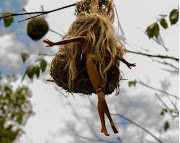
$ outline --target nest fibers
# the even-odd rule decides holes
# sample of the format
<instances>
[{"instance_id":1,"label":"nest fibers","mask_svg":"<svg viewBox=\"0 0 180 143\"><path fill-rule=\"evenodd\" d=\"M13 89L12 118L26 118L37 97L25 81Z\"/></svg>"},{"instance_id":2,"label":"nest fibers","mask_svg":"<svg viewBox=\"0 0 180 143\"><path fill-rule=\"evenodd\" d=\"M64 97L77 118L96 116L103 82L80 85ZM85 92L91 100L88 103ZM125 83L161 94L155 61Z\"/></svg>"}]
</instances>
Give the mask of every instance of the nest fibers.
<instances>
[{"instance_id":1,"label":"nest fibers","mask_svg":"<svg viewBox=\"0 0 180 143\"><path fill-rule=\"evenodd\" d=\"M98 0L97 12L101 14L102 16L106 16L113 24L114 21L114 8L112 2L114 0ZM79 2L77 2L75 11L76 15L83 13L81 12L91 13L91 0L82 0Z\"/></svg>"},{"instance_id":2,"label":"nest fibers","mask_svg":"<svg viewBox=\"0 0 180 143\"><path fill-rule=\"evenodd\" d=\"M94 52L98 59L97 66L101 76L106 82L106 89L105 94L109 94L113 92L115 88L119 88L119 80L121 79L119 69L119 62L116 58L117 53L118 54L123 57L123 46L121 42L115 38L114 28L108 18L104 17L97 13L89 13L89 14L85 12L80 14L77 18L72 24L67 33L63 38L64 39L80 36L87 36L89 41L93 48ZM51 64L50 74L54 80L56 84L66 90L67 92L88 94L95 93L95 90L92 85L87 72L86 65L86 58L83 53L81 46L82 46L80 42L73 42L68 44L62 45L56 55Z\"/></svg>"}]
</instances>

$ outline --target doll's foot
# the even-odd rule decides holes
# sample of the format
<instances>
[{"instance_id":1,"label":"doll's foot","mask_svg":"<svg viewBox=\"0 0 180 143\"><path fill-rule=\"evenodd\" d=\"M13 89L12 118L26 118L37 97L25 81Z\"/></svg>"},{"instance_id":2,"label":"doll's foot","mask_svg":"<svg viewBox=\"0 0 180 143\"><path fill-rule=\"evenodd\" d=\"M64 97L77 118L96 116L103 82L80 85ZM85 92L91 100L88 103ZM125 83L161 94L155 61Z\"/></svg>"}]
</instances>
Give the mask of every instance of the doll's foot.
<instances>
[{"instance_id":1,"label":"doll's foot","mask_svg":"<svg viewBox=\"0 0 180 143\"><path fill-rule=\"evenodd\" d=\"M110 136L109 135L106 129L101 129L102 134L103 132L106 136Z\"/></svg>"},{"instance_id":2,"label":"doll's foot","mask_svg":"<svg viewBox=\"0 0 180 143\"><path fill-rule=\"evenodd\" d=\"M114 133L118 133L118 131L113 123L112 125L111 123L111 126L113 130Z\"/></svg>"}]
</instances>

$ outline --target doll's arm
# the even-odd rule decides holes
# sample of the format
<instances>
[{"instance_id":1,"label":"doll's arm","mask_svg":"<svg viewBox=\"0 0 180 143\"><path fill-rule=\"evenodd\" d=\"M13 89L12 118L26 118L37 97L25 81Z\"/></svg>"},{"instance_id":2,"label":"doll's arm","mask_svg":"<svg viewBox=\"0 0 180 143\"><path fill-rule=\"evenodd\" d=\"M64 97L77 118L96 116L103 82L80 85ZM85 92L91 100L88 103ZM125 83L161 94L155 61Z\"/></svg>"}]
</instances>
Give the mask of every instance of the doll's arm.
<instances>
[{"instance_id":1,"label":"doll's arm","mask_svg":"<svg viewBox=\"0 0 180 143\"><path fill-rule=\"evenodd\" d=\"M67 44L71 42L77 42L82 41L86 39L86 36L79 36L77 37L72 38L68 39L67 39L57 42L53 42L47 39L43 41L44 43L49 44L45 47L50 47L56 45L60 45Z\"/></svg>"},{"instance_id":2,"label":"doll's arm","mask_svg":"<svg viewBox=\"0 0 180 143\"><path fill-rule=\"evenodd\" d=\"M135 67L137 65L134 63L130 63L126 61L123 57L117 56L117 58L125 64L131 69L131 66Z\"/></svg>"}]
</instances>

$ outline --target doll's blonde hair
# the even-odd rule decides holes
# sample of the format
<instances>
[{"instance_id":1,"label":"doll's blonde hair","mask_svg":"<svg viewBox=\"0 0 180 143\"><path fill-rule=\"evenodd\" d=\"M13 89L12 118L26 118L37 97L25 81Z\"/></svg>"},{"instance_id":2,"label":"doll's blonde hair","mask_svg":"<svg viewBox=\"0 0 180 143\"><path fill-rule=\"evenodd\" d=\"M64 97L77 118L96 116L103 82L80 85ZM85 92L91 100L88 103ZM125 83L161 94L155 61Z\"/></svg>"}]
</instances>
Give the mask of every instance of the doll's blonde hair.
<instances>
[{"instance_id":1,"label":"doll's blonde hair","mask_svg":"<svg viewBox=\"0 0 180 143\"><path fill-rule=\"evenodd\" d=\"M87 36L89 42L92 46L94 51L92 52L97 56L98 60L98 64L97 62L98 69L102 78L106 81L107 79L107 72L112 66L115 62L116 56L118 54L122 57L124 52L123 49L123 45L120 41L116 39L115 34L115 32L111 22L108 18L97 13L90 13L82 12L72 24L69 29L66 35L64 35L63 39L67 39L75 37L85 35L83 36ZM76 78L77 74L76 63L76 58L79 52L83 53L81 46L81 43L77 42L73 42L65 45L62 45L57 53L55 58L52 62L52 66L54 61L55 62L59 60L66 62L66 66L64 68L65 72L67 69L69 72L69 79L68 83L70 87L72 85L72 81ZM59 59L57 58L62 57Z\"/></svg>"}]
</instances>

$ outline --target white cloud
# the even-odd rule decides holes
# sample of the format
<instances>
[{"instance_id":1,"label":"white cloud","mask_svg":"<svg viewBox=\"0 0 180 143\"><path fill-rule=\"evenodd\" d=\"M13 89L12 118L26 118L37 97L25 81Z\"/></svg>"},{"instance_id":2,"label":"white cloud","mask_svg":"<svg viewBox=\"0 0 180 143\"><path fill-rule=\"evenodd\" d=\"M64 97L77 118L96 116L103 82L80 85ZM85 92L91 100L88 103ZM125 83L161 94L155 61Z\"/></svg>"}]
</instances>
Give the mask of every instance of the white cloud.
<instances>
[{"instance_id":1,"label":"white cloud","mask_svg":"<svg viewBox=\"0 0 180 143\"><path fill-rule=\"evenodd\" d=\"M142 136L143 140L155 141L153 138L141 129L133 124L124 125L120 123L123 121L122 118L113 115L112 117L116 125L119 132L118 134L114 134L111 129L108 119L106 118L107 129L111 136L109 137L104 136L100 131L100 120L98 115L97 108L93 106L97 104L97 95L93 94L90 98L93 102L93 104L90 102L87 95L81 95L75 94L74 97L70 94L67 99L62 95L60 90L56 91L54 87L56 87L55 83L43 82L50 76L43 76L41 80L37 80L35 79L32 83L27 77L23 83L28 86L32 91L33 96L31 100L33 105L33 108L36 114L35 116L30 118L26 127L25 128L26 133L20 140L20 142L28 142L29 138L31 143L43 143L46 141L52 142L75 143L83 142L90 143L91 141L78 137L76 133L79 135L93 139L96 139L93 134L95 134L99 137L104 140L111 140L116 138L120 136L124 141L126 143L135 142L139 143ZM106 97L107 102L111 113L116 113L116 107L118 112L128 118L140 125L152 133L156 136L159 137L161 129L163 132L163 124L166 120L170 120L170 128L167 133L163 133L162 138L161 136L162 141L168 141L169 138L172 138L172 143L176 143L178 139L175 135L178 131L175 127L177 126L177 122L166 116L160 116L160 112L163 107L154 95L149 92L151 90L146 90L141 87L135 88L130 88L124 89L123 85L119 96L110 95ZM139 92L138 88L142 88L141 92ZM18 82L20 85L20 80Z\"/></svg>"},{"instance_id":2,"label":"white cloud","mask_svg":"<svg viewBox=\"0 0 180 143\"><path fill-rule=\"evenodd\" d=\"M23 9L25 5L26 6L29 1L30 0L17 0L17 1L22 7Z\"/></svg>"},{"instance_id":3,"label":"white cloud","mask_svg":"<svg viewBox=\"0 0 180 143\"><path fill-rule=\"evenodd\" d=\"M47 75L42 76L40 80L36 80L36 79L32 82L26 77L23 83L29 87L33 95L31 100L33 105L33 110L35 111L36 115L30 118L25 129L26 134L23 135L18 142L23 143L23 142L32 143L43 143L47 141L47 143L54 143L58 142L69 143L77 143L82 142L91 143L92 141L87 140L77 136L76 132L77 133L82 136L94 139L96 139L93 133L94 133L99 137L104 140L111 140L115 139L120 136L124 141L126 143L139 143L141 139L155 142L154 138L153 138L145 132L136 126L132 124L124 125L120 123L125 120L123 120L117 116L112 116L115 123L119 132L118 134L114 134L111 129L108 119L106 117L106 123L108 131L111 136L109 137L104 136L100 131L100 122L97 110L97 108L93 106L89 100L87 95L81 95L75 94L74 97L70 94L68 98L66 98L62 95L60 90L57 91L53 88L57 86L53 83L43 82L51 76ZM163 124L166 120L170 121L170 129L165 133L162 131L161 139L163 141L175 143L178 141L177 135L178 131L176 128L177 124L176 120L172 120L166 116L160 116L160 112L163 107L161 103L157 99L152 91L148 89L144 88L140 85L137 85L137 87L126 88L127 84L121 84L120 96L114 96L114 94L107 96L106 97L107 102L111 113L116 113L116 106L119 113L130 119L152 132L155 136L159 137L161 129L163 131ZM97 95L93 95L89 97L91 98L94 104L97 105ZM20 77L16 84L16 86L21 84ZM162 93L162 100L166 99ZM126 81L122 81L123 83Z\"/></svg>"},{"instance_id":4,"label":"white cloud","mask_svg":"<svg viewBox=\"0 0 180 143\"><path fill-rule=\"evenodd\" d=\"M124 141L124 143L139 143L142 138L151 141L155 140L139 128L131 124L124 125L118 124L117 127L120 133L116 135L113 134L107 119L107 128L111 136L106 138L100 131L100 121L98 116L97 109L92 106L86 95L82 96L74 94L75 98L70 95L67 99L58 91L54 90L54 84L52 83L47 84L39 80L34 80L33 84L27 83L33 92L32 102L37 116L32 117L25 128L26 134L21 138L21 142L27 142L27 138L31 138L31 143L44 143L45 141L54 142L60 142L67 143L71 142L75 143L84 142L91 142L77 137L75 131L81 135L87 137L94 138L94 137L85 119L87 119L94 132L100 137L105 140L110 140L120 136ZM138 66L133 69L129 70L125 65L121 64L121 70L125 73L124 77L129 79L126 81L121 81L121 90L119 96L106 96L107 101L111 112L116 114L115 105L116 105L119 112L121 114L146 128L158 137L160 136L160 130L163 130L163 124L165 120L169 120L171 124L171 128L165 133L163 132L161 137L163 141L175 143L179 140L175 136L179 130L175 128L176 120L172 120L166 116L160 116L160 112L163 107L154 94L158 92L156 92L139 85L135 87L128 87L128 81L132 80L136 78L141 79L151 86L158 88L162 88L160 82L167 79L169 88L168 91L178 96L178 75L174 76L161 70L159 65L152 61L152 60L145 57L129 54L128 53L125 57L130 61L136 62ZM146 1L131 1L129 0L121 2L113 0L117 4L117 8L119 12L120 21L125 31L125 33L129 40L136 44L148 49L152 52L160 54L163 50L149 39L136 28L139 26L145 28L150 24L156 21L156 16L162 12L167 13L177 4L173 3L168 4L163 1L160 2L154 1L154 6L152 1L144 2ZM56 31L67 31L68 27L76 16L73 15L74 11L74 8L68 8L68 9L50 14L47 19L50 25ZM45 10L48 10L63 6L75 2L69 1L42 1L30 0L27 6L27 11L33 11L40 10L40 5L43 3ZM52 33L48 33L47 37L51 40L57 41L61 38ZM37 45L31 44L35 53L40 52ZM112 116L115 122L118 123L123 119L116 116ZM97 99L96 94L90 97L96 105L97 103ZM173 43L173 48L176 55L177 42ZM166 98L162 94L162 98L166 103L171 104ZM173 37L175 33L171 33L168 37ZM171 41L168 42L167 46L171 45ZM134 47L127 47L136 50ZM164 8L161 12L159 8ZM167 139L169 138L173 139L170 141Z\"/></svg>"},{"instance_id":5,"label":"white cloud","mask_svg":"<svg viewBox=\"0 0 180 143\"><path fill-rule=\"evenodd\" d=\"M19 41L16 39L16 35L14 34L8 34L0 36L0 44L1 42L0 50L0 65L4 67L10 69L8 68L16 69L20 67L22 62L20 54L22 53L20 52L27 52L27 50L23 42Z\"/></svg>"}]
</instances>

